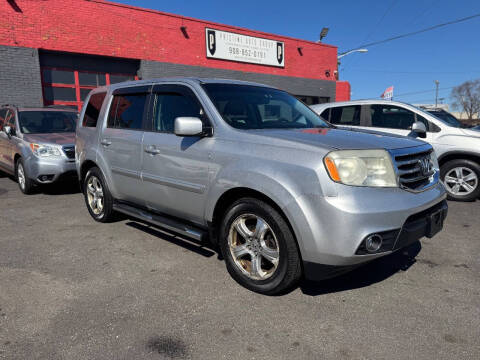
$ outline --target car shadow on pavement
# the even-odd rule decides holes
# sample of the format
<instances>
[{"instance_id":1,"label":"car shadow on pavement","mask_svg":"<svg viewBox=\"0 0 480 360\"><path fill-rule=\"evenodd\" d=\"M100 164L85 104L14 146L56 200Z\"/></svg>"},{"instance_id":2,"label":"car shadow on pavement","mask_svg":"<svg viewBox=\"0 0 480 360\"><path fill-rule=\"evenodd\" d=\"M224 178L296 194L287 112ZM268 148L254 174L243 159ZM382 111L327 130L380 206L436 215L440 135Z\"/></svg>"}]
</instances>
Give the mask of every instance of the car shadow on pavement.
<instances>
[{"instance_id":1,"label":"car shadow on pavement","mask_svg":"<svg viewBox=\"0 0 480 360\"><path fill-rule=\"evenodd\" d=\"M365 265L361 266L350 272L334 278L318 282L304 280L300 286L301 291L307 295L315 296L355 289L365 287L382 281L400 271L405 271L416 262L415 258L421 250L421 243L418 241L409 246L392 254L375 260Z\"/></svg>"},{"instance_id":2,"label":"car shadow on pavement","mask_svg":"<svg viewBox=\"0 0 480 360\"><path fill-rule=\"evenodd\" d=\"M65 195L76 194L81 192L80 186L77 179L69 181L64 181L47 185L43 185L39 186L35 189L35 193L42 193L46 195Z\"/></svg>"},{"instance_id":3,"label":"car shadow on pavement","mask_svg":"<svg viewBox=\"0 0 480 360\"><path fill-rule=\"evenodd\" d=\"M188 240L179 236L166 232L162 229L157 228L149 224L143 223L136 219L135 220L131 219L133 221L128 221L126 225L140 230L164 240L179 246L196 253L205 257L213 257L216 253L213 249L207 248L207 244L203 244L192 240Z\"/></svg>"}]
</instances>

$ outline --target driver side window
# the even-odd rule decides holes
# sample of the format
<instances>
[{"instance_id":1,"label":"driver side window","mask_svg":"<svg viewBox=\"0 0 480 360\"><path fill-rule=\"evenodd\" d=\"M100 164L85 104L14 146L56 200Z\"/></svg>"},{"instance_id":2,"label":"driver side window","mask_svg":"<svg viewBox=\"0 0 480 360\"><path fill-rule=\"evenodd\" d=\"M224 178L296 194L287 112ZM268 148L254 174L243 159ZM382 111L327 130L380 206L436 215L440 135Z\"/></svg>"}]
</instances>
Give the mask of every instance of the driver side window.
<instances>
[{"instance_id":1,"label":"driver side window","mask_svg":"<svg viewBox=\"0 0 480 360\"><path fill-rule=\"evenodd\" d=\"M174 132L175 119L178 117L193 117L202 118L203 114L203 110L200 106L194 99L179 92L160 92L155 94L154 105L154 121L153 125L154 131L170 133Z\"/></svg>"},{"instance_id":2,"label":"driver side window","mask_svg":"<svg viewBox=\"0 0 480 360\"><path fill-rule=\"evenodd\" d=\"M410 130L415 120L415 114L411 111L397 106L391 105L370 105L371 119L371 123L372 127L386 128L406 130Z\"/></svg>"},{"instance_id":3,"label":"driver side window","mask_svg":"<svg viewBox=\"0 0 480 360\"><path fill-rule=\"evenodd\" d=\"M3 128L4 124L7 111L6 109L2 109L1 111L0 109L0 131L3 131Z\"/></svg>"},{"instance_id":4,"label":"driver side window","mask_svg":"<svg viewBox=\"0 0 480 360\"><path fill-rule=\"evenodd\" d=\"M16 133L15 118L15 112L10 109L8 110L7 110L4 122L4 126L10 126L12 130L13 135L14 134Z\"/></svg>"}]
</instances>

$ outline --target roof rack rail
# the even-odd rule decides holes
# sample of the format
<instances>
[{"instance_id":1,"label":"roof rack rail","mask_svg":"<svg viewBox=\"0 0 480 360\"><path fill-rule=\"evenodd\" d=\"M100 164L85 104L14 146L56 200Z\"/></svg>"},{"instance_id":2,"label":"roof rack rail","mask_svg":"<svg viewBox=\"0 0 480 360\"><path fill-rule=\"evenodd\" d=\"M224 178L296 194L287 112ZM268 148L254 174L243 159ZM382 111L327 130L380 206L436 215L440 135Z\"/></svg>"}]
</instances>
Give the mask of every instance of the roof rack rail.
<instances>
[{"instance_id":1,"label":"roof rack rail","mask_svg":"<svg viewBox=\"0 0 480 360\"><path fill-rule=\"evenodd\" d=\"M72 104L72 106L66 105L61 105L55 104L57 105L53 104L55 105L47 105L43 107L48 108L52 108L63 109L67 109L76 110L73 106Z\"/></svg>"}]
</instances>

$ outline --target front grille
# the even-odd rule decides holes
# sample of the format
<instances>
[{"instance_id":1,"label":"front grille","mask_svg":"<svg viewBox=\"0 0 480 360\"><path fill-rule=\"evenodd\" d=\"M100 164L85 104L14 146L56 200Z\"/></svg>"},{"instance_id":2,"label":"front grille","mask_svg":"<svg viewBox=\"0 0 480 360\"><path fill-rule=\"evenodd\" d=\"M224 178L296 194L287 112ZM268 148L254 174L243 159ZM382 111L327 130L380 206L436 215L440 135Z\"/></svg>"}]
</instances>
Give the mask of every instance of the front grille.
<instances>
[{"instance_id":1,"label":"front grille","mask_svg":"<svg viewBox=\"0 0 480 360\"><path fill-rule=\"evenodd\" d=\"M63 150L68 159L75 159L75 146L71 145L72 146L63 146Z\"/></svg>"},{"instance_id":2,"label":"front grille","mask_svg":"<svg viewBox=\"0 0 480 360\"><path fill-rule=\"evenodd\" d=\"M431 148L424 151L410 153L404 154L394 155L394 160L397 170L400 186L407 189L414 190L422 190L434 181L433 176L436 173L432 166L431 159L431 154L433 150Z\"/></svg>"}]
</instances>

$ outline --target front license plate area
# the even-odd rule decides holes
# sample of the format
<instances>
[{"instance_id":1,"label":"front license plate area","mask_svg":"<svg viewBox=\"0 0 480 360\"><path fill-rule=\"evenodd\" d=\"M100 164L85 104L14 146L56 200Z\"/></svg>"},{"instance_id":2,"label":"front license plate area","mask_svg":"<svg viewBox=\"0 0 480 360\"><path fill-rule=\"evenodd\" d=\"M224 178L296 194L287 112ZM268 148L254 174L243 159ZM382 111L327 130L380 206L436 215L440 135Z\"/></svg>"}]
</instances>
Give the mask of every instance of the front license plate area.
<instances>
[{"instance_id":1,"label":"front license plate area","mask_svg":"<svg viewBox=\"0 0 480 360\"><path fill-rule=\"evenodd\" d=\"M428 216L427 221L427 226L426 237L431 238L441 231L443 227L444 217L444 213L443 209L440 209L433 213Z\"/></svg>"}]
</instances>

